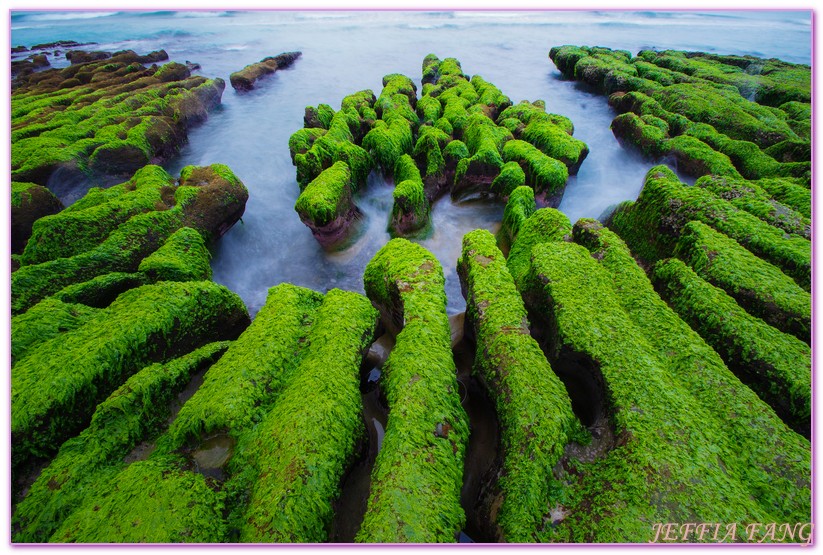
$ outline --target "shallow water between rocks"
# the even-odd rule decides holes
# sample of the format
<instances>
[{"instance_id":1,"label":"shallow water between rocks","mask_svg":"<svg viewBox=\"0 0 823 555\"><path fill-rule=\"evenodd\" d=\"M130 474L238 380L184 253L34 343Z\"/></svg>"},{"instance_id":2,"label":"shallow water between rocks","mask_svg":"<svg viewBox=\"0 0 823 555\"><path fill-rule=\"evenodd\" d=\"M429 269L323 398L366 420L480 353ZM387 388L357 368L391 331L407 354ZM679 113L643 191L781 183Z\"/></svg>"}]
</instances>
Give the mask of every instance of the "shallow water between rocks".
<instances>
[{"instance_id":1,"label":"shallow water between rocks","mask_svg":"<svg viewBox=\"0 0 823 555\"><path fill-rule=\"evenodd\" d=\"M324 291L334 287L363 292L362 274L367 262L389 238L386 228L392 201L392 184L373 172L368 188L355 199L365 216L359 238L341 252L329 253L320 248L292 208L299 192L287 145L289 135L302 126L305 106L327 103L337 110L344 95L369 88L379 95L384 74L404 73L420 84L421 62L427 53L459 59L466 74L478 74L498 87L514 101L545 99L547 110L570 117L575 125L575 136L588 144L591 151L577 176L571 177L559 208L574 222L581 217L598 217L618 202L635 199L651 163L621 148L608 127L614 115L605 98L562 78L548 57L550 47L563 44L594 45L630 50L634 55L643 48L692 50L780 58L790 62L811 63L810 12L707 12L549 11L509 12L471 11L441 12L363 11L137 12L13 12L11 20L11 43L29 45L59 40L93 41L100 50L132 49L142 54L163 47L173 61L200 63L203 76L224 78L227 82L221 105L204 124L190 131L188 144L165 166L175 176L184 165L226 163L246 184L251 194L243 219L213 249L214 279L241 295L253 316L265 302L267 289L283 281ZM465 307L455 270L463 234L475 228L497 229L504 206L495 200L453 204L447 196L434 204L434 234L420 242L438 257L445 272L449 314L460 313ZM238 94L228 84L228 74L265 57L297 49L304 54L292 67L264 80L250 93ZM78 199L90 183L52 183L66 203ZM54 66L68 65L60 56L51 58Z\"/></svg>"}]
</instances>

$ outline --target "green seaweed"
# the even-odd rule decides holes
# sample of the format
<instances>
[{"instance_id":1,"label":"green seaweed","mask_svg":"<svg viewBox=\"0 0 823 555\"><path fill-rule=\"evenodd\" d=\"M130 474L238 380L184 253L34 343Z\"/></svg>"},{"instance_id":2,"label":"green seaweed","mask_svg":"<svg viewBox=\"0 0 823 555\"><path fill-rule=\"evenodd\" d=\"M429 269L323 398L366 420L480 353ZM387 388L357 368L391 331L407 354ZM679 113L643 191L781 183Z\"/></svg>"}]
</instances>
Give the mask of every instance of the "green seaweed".
<instances>
[{"instance_id":1,"label":"green seaweed","mask_svg":"<svg viewBox=\"0 0 823 555\"><path fill-rule=\"evenodd\" d=\"M362 409L359 387L359 372L364 354L373 340L378 314L365 297L356 294L333 289L327 293L316 313L315 323L307 339L307 347L294 377L283 390L276 405L261 423L246 456L256 459L257 472L240 536L242 542L321 542L327 539L333 514L332 503L339 494L339 485L348 466L352 462L356 442L365 432L361 415Z\"/></svg>"},{"instance_id":2,"label":"green seaweed","mask_svg":"<svg viewBox=\"0 0 823 555\"><path fill-rule=\"evenodd\" d=\"M295 209L304 223L313 229L328 226L338 219L343 217L351 211L353 206L351 199L353 191L351 170L345 162L339 161L329 168L322 171L301 193L296 202Z\"/></svg>"},{"instance_id":3,"label":"green seaweed","mask_svg":"<svg viewBox=\"0 0 823 555\"><path fill-rule=\"evenodd\" d=\"M388 426L372 472L371 490L365 516L355 540L361 542L453 542L466 519L459 502L463 476L463 461L468 435L468 423L458 395L455 366L452 357L442 269L434 256L418 245L400 238L389 241L366 266L364 280L367 296L380 308L384 323L397 333L396 343L384 367L383 387L389 406Z\"/></svg>"},{"instance_id":4,"label":"green seaweed","mask_svg":"<svg viewBox=\"0 0 823 555\"><path fill-rule=\"evenodd\" d=\"M86 498L93 496L116 475L116 470L124 465L123 458L140 442L152 436L164 427L168 416L168 405L186 385L194 373L217 360L228 347L228 341L208 344L179 358L164 363L147 366L132 376L96 408L89 425L80 435L65 442L52 462L43 471L34 483L25 498L17 505L13 520L15 542L46 542L65 519L81 506ZM125 541L122 536L111 536L98 541L116 542ZM23 318L27 317L34 311L29 311Z\"/></svg>"},{"instance_id":5,"label":"green seaweed","mask_svg":"<svg viewBox=\"0 0 823 555\"><path fill-rule=\"evenodd\" d=\"M811 240L811 220L807 217L790 207L783 204L776 200L756 182L720 176L706 176L697 180L695 185L709 190L719 197L729 201L733 205L788 233L802 236Z\"/></svg>"},{"instance_id":6,"label":"green seaweed","mask_svg":"<svg viewBox=\"0 0 823 555\"><path fill-rule=\"evenodd\" d=\"M799 236L787 236L781 231L700 187L687 187L680 182L671 170L664 166L656 166L648 172L643 188L636 202L621 204L611 217L609 225L625 240L635 255L649 262L670 257L683 227L691 220L699 220L735 240L754 254L777 266L806 290L810 288L811 252L809 241Z\"/></svg>"},{"instance_id":7,"label":"green seaweed","mask_svg":"<svg viewBox=\"0 0 823 555\"><path fill-rule=\"evenodd\" d=\"M461 257L458 261L458 271L467 299L467 324L471 326L477 343L474 371L483 377L492 394L501 428L501 470L497 482L502 498L492 502L498 509L495 520L500 540L510 542L536 542L538 530L543 527L545 517L551 510L551 492L559 486L552 473L574 428L581 426L574 414L564 385L554 373L535 340L530 336L525 308L506 265L503 255L495 245L495 238L486 230L476 230L464 236Z\"/></svg>"},{"instance_id":8,"label":"green seaweed","mask_svg":"<svg viewBox=\"0 0 823 555\"><path fill-rule=\"evenodd\" d=\"M174 542L201 543L223 542L226 532L222 515L224 494L211 489L203 476L186 470L186 461L181 456L168 455L134 463L112 478L100 484L94 493L85 499L83 504L66 519L48 541L63 543L170 543Z\"/></svg>"},{"instance_id":9,"label":"green seaweed","mask_svg":"<svg viewBox=\"0 0 823 555\"><path fill-rule=\"evenodd\" d=\"M733 240L697 220L685 224L673 254L686 263L701 277L730 295L748 312L780 330L793 335L807 343L811 342L811 296L776 267L752 254Z\"/></svg>"},{"instance_id":10,"label":"green seaweed","mask_svg":"<svg viewBox=\"0 0 823 555\"><path fill-rule=\"evenodd\" d=\"M613 278L584 247L560 241L548 241L535 246L531 252L531 269L521 284L533 314L540 314L552 331L548 348L550 361L570 354L590 363L605 385L605 407L616 440L606 455L590 463L570 463L571 470L562 475L568 487L556 492L560 516L544 529L541 540L586 542L650 541L654 535L653 522L735 522L808 518L808 444L773 420L768 424L779 431L781 444L792 451L793 483L788 490L773 487L768 476L759 471L751 475L754 480L735 479L740 446L727 432L725 420L712 416L710 406L702 406L690 395L690 386L673 381L657 349L620 304L612 286ZM689 541L699 541L693 534Z\"/></svg>"},{"instance_id":11,"label":"green seaweed","mask_svg":"<svg viewBox=\"0 0 823 555\"><path fill-rule=\"evenodd\" d=\"M536 205L533 188L525 186L519 186L511 192L505 207L501 226L496 235L497 245L503 253L508 254L512 245L517 237L521 226L536 210Z\"/></svg>"},{"instance_id":12,"label":"green seaweed","mask_svg":"<svg viewBox=\"0 0 823 555\"><path fill-rule=\"evenodd\" d=\"M665 259L655 265L653 275L656 288L667 301L724 359L731 369L780 415L792 428L808 437L811 424L811 351L802 341L781 332L750 315L725 293L702 279L679 259Z\"/></svg>"},{"instance_id":13,"label":"green seaweed","mask_svg":"<svg viewBox=\"0 0 823 555\"><path fill-rule=\"evenodd\" d=\"M169 451L185 445L191 445L213 433L224 431L237 437L261 421L290 379L299 363L301 351L315 318L315 311L322 301L322 295L313 291L288 284L281 284L269 290L266 303L260 310L252 323L231 346L218 363L213 366L205 376L203 385L183 407L169 429L169 440L162 450Z\"/></svg>"},{"instance_id":14,"label":"green seaweed","mask_svg":"<svg viewBox=\"0 0 823 555\"><path fill-rule=\"evenodd\" d=\"M62 441L79 432L87 423L95 406L145 364L166 359L216 339L233 339L248 322L248 314L240 298L222 286L209 282L164 282L127 291L108 307L88 318L83 325L41 343L16 365L11 380L13 466L17 468L32 457L50 457Z\"/></svg>"},{"instance_id":15,"label":"green seaweed","mask_svg":"<svg viewBox=\"0 0 823 555\"><path fill-rule=\"evenodd\" d=\"M151 281L193 281L210 280L213 275L209 263L211 256L200 233L190 227L183 227L173 233L162 246L143 260L138 267L138 271L145 274Z\"/></svg>"},{"instance_id":16,"label":"green seaweed","mask_svg":"<svg viewBox=\"0 0 823 555\"><path fill-rule=\"evenodd\" d=\"M509 161L504 164L501 169L499 174L495 177L491 184L490 191L496 194L503 198L508 198L515 189L525 185L526 181L526 176L520 165L514 161Z\"/></svg>"},{"instance_id":17,"label":"green seaweed","mask_svg":"<svg viewBox=\"0 0 823 555\"><path fill-rule=\"evenodd\" d=\"M503 161L508 162L514 161L521 165L526 175L526 184L533 188L537 194L545 194L551 196L557 195L564 189L569 173L565 164L546 155L530 143L520 140L512 140L507 142L503 148Z\"/></svg>"}]
</instances>

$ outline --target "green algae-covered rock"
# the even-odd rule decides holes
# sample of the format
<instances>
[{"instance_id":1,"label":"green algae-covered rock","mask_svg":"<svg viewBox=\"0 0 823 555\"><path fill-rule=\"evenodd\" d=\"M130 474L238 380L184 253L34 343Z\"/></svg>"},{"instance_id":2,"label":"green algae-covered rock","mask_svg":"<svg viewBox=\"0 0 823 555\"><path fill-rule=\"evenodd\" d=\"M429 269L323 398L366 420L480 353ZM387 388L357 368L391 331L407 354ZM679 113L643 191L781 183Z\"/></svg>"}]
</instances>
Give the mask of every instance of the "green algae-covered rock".
<instances>
[{"instance_id":1,"label":"green algae-covered rock","mask_svg":"<svg viewBox=\"0 0 823 555\"><path fill-rule=\"evenodd\" d=\"M534 191L530 187L520 186L512 190L505 208L501 226L497 233L496 238L498 248L503 252L508 254L512 244L517 236L521 225L536 211L536 203L534 199Z\"/></svg>"},{"instance_id":2,"label":"green algae-covered rock","mask_svg":"<svg viewBox=\"0 0 823 555\"><path fill-rule=\"evenodd\" d=\"M173 178L158 166L149 165L142 168L127 182L111 188L106 195L107 201L91 205L91 199L78 206L74 206L54 216L42 218L35 223L29 243L21 258L21 263L25 265L36 264L59 258L66 258L89 250L103 242L112 232L135 215L171 207L173 203ZM102 199L96 192L91 195Z\"/></svg>"},{"instance_id":3,"label":"green algae-covered rock","mask_svg":"<svg viewBox=\"0 0 823 555\"><path fill-rule=\"evenodd\" d=\"M496 485L497 493L484 501L488 508L490 521L496 524L495 536L498 541L515 542L536 542L545 517L552 509L550 492L560 486L552 474L574 429L580 425L574 413L565 387L552 370L535 340L530 336L525 308L493 236L485 230L476 230L464 236L462 254L458 262L458 271L467 299L467 325L471 326L477 343L474 371L482 377L492 393L501 427L502 462Z\"/></svg>"},{"instance_id":4,"label":"green algae-covered rock","mask_svg":"<svg viewBox=\"0 0 823 555\"><path fill-rule=\"evenodd\" d=\"M635 118L618 115L611 127L621 141L633 144L647 155L657 158L671 153L677 160L680 171L696 177L708 174L720 174L751 179L789 176L810 179L809 111L810 67L751 57L722 56L695 52L666 51L662 52L642 51L634 59L628 52L596 47L562 46L551 48L550 57L564 75L587 82L610 96L609 102L621 112L632 112L639 116L654 116L668 125L662 132Z\"/></svg>"},{"instance_id":5,"label":"green algae-covered rock","mask_svg":"<svg viewBox=\"0 0 823 555\"><path fill-rule=\"evenodd\" d=\"M150 281L191 281L210 280L213 275L209 263L211 257L202 235L194 229L187 227L183 227L172 234L161 247L142 261L137 270L146 275Z\"/></svg>"},{"instance_id":6,"label":"green algae-covered rock","mask_svg":"<svg viewBox=\"0 0 823 555\"><path fill-rule=\"evenodd\" d=\"M367 295L380 310L384 325L397 334L395 346L383 368L383 386L389 406L388 426L372 474L371 490L365 517L355 540L363 542L454 542L465 521L459 498L463 480L463 462L468 436L468 423L458 395L456 373L452 355L442 269L434 256L420 246L403 239L392 239L368 264L363 278Z\"/></svg>"},{"instance_id":7,"label":"green algae-covered rock","mask_svg":"<svg viewBox=\"0 0 823 555\"><path fill-rule=\"evenodd\" d=\"M624 306L615 290L620 273L606 270L588 250L576 244L548 240L531 249L529 271L519 283L532 312L553 330L544 346L553 367L574 364L578 371L589 373L594 381L586 395L595 415L608 417L606 428L599 431L602 456L590 462L570 459L561 475L567 487L552 494L557 505L550 524L541 531L544 541L640 542L653 539L652 522L699 522L805 521L809 510L809 444L787 428L728 372L708 376L681 366L668 366L680 352L664 345L678 339L652 318L643 326L629 298ZM730 425L730 414L743 415L759 428L742 434L736 422ZM718 413L716 386L737 407L724 415ZM759 454L740 448L740 434ZM643 472L641 468L655 468L655 472Z\"/></svg>"},{"instance_id":8,"label":"green algae-covered rock","mask_svg":"<svg viewBox=\"0 0 823 555\"><path fill-rule=\"evenodd\" d=\"M365 434L359 385L359 372L365 353L373 340L378 313L364 296L334 289L327 293L316 313L315 323L308 337L304 355L294 376L285 387L272 410L261 423L244 456L255 461L257 470L239 539L244 542L322 542L327 540L333 512L332 503L339 495L339 486L353 458L357 440Z\"/></svg>"},{"instance_id":9,"label":"green algae-covered rock","mask_svg":"<svg viewBox=\"0 0 823 555\"><path fill-rule=\"evenodd\" d=\"M794 335L809 344L811 340L811 296L776 267L757 257L733 240L698 221L692 221L685 225L673 253L705 280L724 290L750 313L784 332Z\"/></svg>"},{"instance_id":10,"label":"green algae-covered rock","mask_svg":"<svg viewBox=\"0 0 823 555\"><path fill-rule=\"evenodd\" d=\"M350 167L344 161L339 161L324 171L306 187L296 201L295 208L302 222L310 228L314 236L324 245L333 245L337 243L344 237L346 229L359 212L352 200L352 195L357 188L352 181L352 173Z\"/></svg>"},{"instance_id":11,"label":"green algae-covered rock","mask_svg":"<svg viewBox=\"0 0 823 555\"><path fill-rule=\"evenodd\" d=\"M11 168L13 181L30 181L45 186L57 170L85 177L102 184L130 175L139 168L153 161L168 159L184 141L189 127L203 120L214 106L218 105L225 85L222 79L209 79L177 71L178 65L143 68L144 58L127 50L110 59L53 69L17 78L12 96L11 136L12 140Z\"/></svg>"},{"instance_id":12,"label":"green algae-covered rock","mask_svg":"<svg viewBox=\"0 0 823 555\"><path fill-rule=\"evenodd\" d=\"M135 273L143 259L161 247L174 232L184 227L194 228L209 242L225 233L243 214L248 193L245 187L227 166L215 164L203 167L188 166L181 170L180 184L174 188L170 175L157 166L148 166L137 172L132 180L111 191L91 191L89 200L81 199L78 206L40 220L35 226L33 236L22 259L24 265L14 272L12 282L12 313L21 313L40 300L69 286L80 284L112 272ZM64 240L63 225L76 236L77 244ZM196 273L204 274L205 270L201 263Z\"/></svg>"},{"instance_id":13,"label":"green algae-covered rock","mask_svg":"<svg viewBox=\"0 0 823 555\"><path fill-rule=\"evenodd\" d=\"M671 170L664 166L656 166L649 171L637 202L621 204L611 217L611 225L629 245L636 255L650 262L671 256L677 240L684 226L691 220L699 220L731 238L753 253L778 267L806 290L810 288L811 253L810 242L805 238L793 235L787 236L783 231L736 207L729 202L700 187L688 187L681 183Z\"/></svg>"},{"instance_id":14,"label":"green algae-covered rock","mask_svg":"<svg viewBox=\"0 0 823 555\"><path fill-rule=\"evenodd\" d=\"M503 161L508 162L517 162L525 172L526 178L526 184L532 187L536 194L549 198L549 204L558 203L568 176L568 168L561 162L548 156L533 145L525 141L519 140L512 140L507 142L503 148Z\"/></svg>"},{"instance_id":15,"label":"green algae-covered rock","mask_svg":"<svg viewBox=\"0 0 823 555\"><path fill-rule=\"evenodd\" d=\"M399 118L387 123L383 120L377 121L373 129L367 133L363 140L363 147L374 159L377 164L386 172L390 172L401 156L405 154L411 153L414 143L411 125L405 118Z\"/></svg>"},{"instance_id":16,"label":"green algae-covered rock","mask_svg":"<svg viewBox=\"0 0 823 555\"><path fill-rule=\"evenodd\" d=\"M716 195L732 203L736 207L746 211L768 223L783 230L787 233L799 235L811 240L811 222L810 218L794 208L781 202L755 181L744 180L721 176L707 176L697 179L696 186L705 188L711 191Z\"/></svg>"},{"instance_id":17,"label":"green algae-covered rock","mask_svg":"<svg viewBox=\"0 0 823 555\"><path fill-rule=\"evenodd\" d=\"M58 212L63 209L62 203L45 187L32 183L11 182L11 252L17 254L22 253L31 235L33 226L36 221L44 217Z\"/></svg>"},{"instance_id":18,"label":"green algae-covered rock","mask_svg":"<svg viewBox=\"0 0 823 555\"><path fill-rule=\"evenodd\" d=\"M389 224L389 231L394 236L407 236L425 234L430 227L430 204L426 195L420 172L411 156L403 155L396 163L394 171L394 178L396 185L393 195L394 202Z\"/></svg>"},{"instance_id":19,"label":"green algae-covered rock","mask_svg":"<svg viewBox=\"0 0 823 555\"><path fill-rule=\"evenodd\" d=\"M209 344L179 358L145 367L130 378L95 409L89 425L80 435L65 442L54 459L43 471L31 487L25 498L16 506L13 522L13 537L15 542L46 542L66 518L102 489L107 488L119 469L125 465L123 459L140 442L150 438L166 425L169 403L189 382L194 373L208 366L218 359L228 346L228 341ZM127 541L125 534L113 534L109 536L99 536L95 541L116 542ZM172 515L164 513L161 518L168 520ZM30 316L33 311L29 311L23 318Z\"/></svg>"},{"instance_id":20,"label":"green algae-covered rock","mask_svg":"<svg viewBox=\"0 0 823 555\"><path fill-rule=\"evenodd\" d=\"M809 438L811 426L811 353L809 347L800 340L783 333L746 313L735 301L720 289L703 280L681 261L676 259L667 259L656 264L653 273L657 289L667 301L724 359L729 366L795 430Z\"/></svg>"},{"instance_id":21,"label":"green algae-covered rock","mask_svg":"<svg viewBox=\"0 0 823 555\"><path fill-rule=\"evenodd\" d=\"M214 365L206 375L203 384L194 395L182 408L169 430L171 449L197 442L216 432L224 431L237 437L260 421L289 380L300 360L300 353L315 319L315 311L322 301L322 295L313 291L288 284L281 284L269 290L266 303L260 310L252 323L231 346L218 363Z\"/></svg>"},{"instance_id":22,"label":"green algae-covered rock","mask_svg":"<svg viewBox=\"0 0 823 555\"><path fill-rule=\"evenodd\" d=\"M284 69L290 66L301 56L301 52L287 52L271 57L267 57L258 62L249 65L238 71L231 74L230 79L231 86L238 91L248 91L254 89L257 81L264 76L272 74L280 69Z\"/></svg>"},{"instance_id":23,"label":"green algae-covered rock","mask_svg":"<svg viewBox=\"0 0 823 555\"><path fill-rule=\"evenodd\" d=\"M12 457L15 468L34 457L48 457L54 453L62 441L77 433L87 424L95 407L130 376L148 363L169 358L216 339L233 339L248 323L248 314L240 298L220 285L209 282L164 282L127 291L108 307L90 316L74 330L64 332L29 349L27 356L15 365L12 377Z\"/></svg>"},{"instance_id":24,"label":"green algae-covered rock","mask_svg":"<svg viewBox=\"0 0 823 555\"><path fill-rule=\"evenodd\" d=\"M25 313L12 318L10 327L11 337L11 364L13 365L25 357L31 349L39 343L49 340L65 332L70 331L84 324L87 320L98 312L95 308L81 304L70 303L54 298L49 298L39 303Z\"/></svg>"},{"instance_id":25,"label":"green algae-covered rock","mask_svg":"<svg viewBox=\"0 0 823 555\"><path fill-rule=\"evenodd\" d=\"M738 378L731 374L715 351L710 347L657 295L644 271L637 265L625 244L617 235L594 220L580 220L575 224L573 235L575 242L584 245L609 275L618 300L633 322L657 351L672 380L683 385L696 402L712 415L710 422L721 422L726 436L736 443L734 462L743 481L751 485L764 506L772 505L785 514L793 514L800 518L808 502L803 490L808 474L805 442L778 424L779 433L774 434L776 417L768 406L754 398L754 393L740 384ZM723 472L729 472L729 458L724 456ZM765 482L762 478L764 471L771 477ZM783 491L791 492L789 497L783 497ZM786 458L787 449L795 454ZM798 491L795 484L801 484Z\"/></svg>"},{"instance_id":26,"label":"green algae-covered rock","mask_svg":"<svg viewBox=\"0 0 823 555\"><path fill-rule=\"evenodd\" d=\"M186 460L180 456L168 455L162 457L158 456L132 464L108 481L98 486L94 494L89 496L81 506L67 518L52 536L49 541L63 543L204 543L224 541L225 533L222 512L224 494L209 487L204 477L186 469Z\"/></svg>"},{"instance_id":27,"label":"green algae-covered rock","mask_svg":"<svg viewBox=\"0 0 823 555\"><path fill-rule=\"evenodd\" d=\"M441 59L430 53L423 60L422 89L419 96L415 83L403 74L384 75L380 97L368 89L345 97L338 112L325 105L305 108L304 128L291 135L289 145L301 190L338 161L348 162L358 187L364 186L369 173L376 166L386 176L391 176L398 161L410 155L420 169L423 195L417 179L407 183L395 176L395 201L388 226L393 236L425 235L430 230L428 213L432 203L449 190L454 200L493 195L506 199L512 190L524 183L536 189L541 203L557 204L569 175L575 173L588 153L588 146L573 137L573 123L564 116L546 113L544 101L524 102L514 106L498 87L477 75L470 77L463 72L459 61L453 58ZM338 218L334 241L341 244L354 218ZM505 145L517 138L522 144L505 155ZM314 236L323 244L332 243L320 233Z\"/></svg>"}]
</instances>

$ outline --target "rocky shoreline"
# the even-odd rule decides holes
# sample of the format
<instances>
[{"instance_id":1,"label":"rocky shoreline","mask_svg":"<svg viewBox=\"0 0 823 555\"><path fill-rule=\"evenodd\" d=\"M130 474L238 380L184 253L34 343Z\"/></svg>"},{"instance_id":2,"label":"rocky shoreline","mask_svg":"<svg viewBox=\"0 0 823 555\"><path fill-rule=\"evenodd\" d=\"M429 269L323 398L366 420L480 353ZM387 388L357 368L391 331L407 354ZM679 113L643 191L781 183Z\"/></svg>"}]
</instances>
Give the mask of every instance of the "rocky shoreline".
<instances>
[{"instance_id":1,"label":"rocky shoreline","mask_svg":"<svg viewBox=\"0 0 823 555\"><path fill-rule=\"evenodd\" d=\"M175 156L187 134L220 103L225 81L192 75L192 64L166 63L168 54L79 50L91 46L62 41L15 50L12 108L11 438L13 543L147 543L323 543L341 537L339 511L355 505L347 539L367 543L441 543L467 540L466 529L483 542L646 543L655 539L654 522L805 523L811 519L811 217L810 68L774 60L689 52L631 52L569 45L551 48L550 57L564 75L609 96L615 138L649 158L649 170L638 199L620 204L604 222L584 218L573 224L556 207L570 177L585 163L589 146L573 137L574 124L541 101L513 103L496 85L464 73L457 59L425 56L420 89L407 75L386 74L379 97L367 89L342 98L340 109L310 105L289 144L300 192L294 209L324 248L340 248L361 213L355 197L373 170L394 181L393 206L384 216L392 238L363 269L364 294L331 289L323 293L286 283L273 286L253 322L239 295L212 281L209 247L241 219L250 198L241 180L226 165L185 166L175 178L158 164ZM431 234L434 203L447 193L456 201L488 196L506 204L500 229L466 233L456 265L467 307L464 319L447 317L443 266L413 239ZM229 78L238 92L264 85L259 79L293 63L301 53L288 52L246 67ZM99 185L65 208L48 188L79 174ZM484 426L470 402L484 396L489 450L475 444ZM44 69L53 50L67 51L68 68ZM688 186L663 161L698 181ZM362 497L344 506L341 491ZM710 541L694 533L681 541Z\"/></svg>"}]
</instances>

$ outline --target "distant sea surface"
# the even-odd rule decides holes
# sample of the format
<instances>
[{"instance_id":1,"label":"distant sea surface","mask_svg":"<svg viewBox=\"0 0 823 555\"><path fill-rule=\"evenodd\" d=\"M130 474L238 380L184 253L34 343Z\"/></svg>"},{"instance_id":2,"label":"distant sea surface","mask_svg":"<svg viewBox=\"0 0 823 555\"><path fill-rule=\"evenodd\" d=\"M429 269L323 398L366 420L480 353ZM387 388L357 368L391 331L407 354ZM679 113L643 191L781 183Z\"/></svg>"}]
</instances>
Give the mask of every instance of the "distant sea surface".
<instances>
[{"instance_id":1,"label":"distant sea surface","mask_svg":"<svg viewBox=\"0 0 823 555\"><path fill-rule=\"evenodd\" d=\"M173 61L200 63L203 76L224 78L227 82L221 105L205 123L190 131L189 142L166 167L175 176L184 165L228 164L249 189L250 197L242 220L213 248L214 279L238 293L254 315L265 302L267 288L285 281L323 291L334 287L363 292L362 275L367 262L389 238L386 228L392 202L392 185L374 172L367 189L355 199L365 216L361 234L351 246L337 253L324 253L292 208L299 192L287 145L289 136L302 126L305 106L327 103L337 110L344 95L369 88L379 95L384 74L404 73L420 84L421 62L428 53L459 59L466 75L478 74L498 87L514 101L544 99L548 111L565 115L573 120L576 137L588 143L591 152L576 176L571 178L559 208L574 222L581 217L596 218L619 202L635 199L651 163L621 148L608 127L614 115L605 97L591 93L581 85L563 80L547 55L552 46L570 44L626 49L634 54L643 49L670 49L776 58L795 63L811 64L812 32L811 11L660 12L644 11L539 11L517 12L483 11L431 12L377 11L250 11L55 12L12 11L11 44L28 46L62 40L97 43L92 49L112 51L131 48L141 54L163 48ZM502 203L481 201L453 204L447 196L434 204L434 235L420 242L440 259L446 275L450 314L465 308L455 270L463 234L478 227L494 231L502 218ZM296 49L304 54L291 68L276 73L248 94L237 94L228 84L228 74L263 58ZM54 66L68 65L64 58L52 59Z\"/></svg>"}]
</instances>

